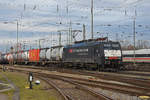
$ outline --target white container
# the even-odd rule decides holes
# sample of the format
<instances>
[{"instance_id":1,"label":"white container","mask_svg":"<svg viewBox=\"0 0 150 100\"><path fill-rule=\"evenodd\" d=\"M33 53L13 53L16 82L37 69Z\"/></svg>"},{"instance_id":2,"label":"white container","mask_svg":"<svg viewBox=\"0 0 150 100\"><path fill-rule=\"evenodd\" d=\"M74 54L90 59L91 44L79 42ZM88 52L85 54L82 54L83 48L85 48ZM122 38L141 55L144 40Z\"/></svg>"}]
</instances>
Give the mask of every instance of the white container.
<instances>
[{"instance_id":1,"label":"white container","mask_svg":"<svg viewBox=\"0 0 150 100\"><path fill-rule=\"evenodd\" d=\"M21 57L22 55L22 59L23 61L27 61L29 58L29 56L28 51L24 51L23 53L22 51Z\"/></svg>"},{"instance_id":2,"label":"white container","mask_svg":"<svg viewBox=\"0 0 150 100\"><path fill-rule=\"evenodd\" d=\"M51 60L51 48L47 50L46 53L46 58L47 60Z\"/></svg>"},{"instance_id":3,"label":"white container","mask_svg":"<svg viewBox=\"0 0 150 100\"><path fill-rule=\"evenodd\" d=\"M6 58L8 62L9 61L12 61L13 59L13 54L8 54Z\"/></svg>"},{"instance_id":4,"label":"white container","mask_svg":"<svg viewBox=\"0 0 150 100\"><path fill-rule=\"evenodd\" d=\"M53 59L51 60L58 61L62 59L63 49L65 47L56 47L58 48L53 48L51 53L51 57Z\"/></svg>"},{"instance_id":5,"label":"white container","mask_svg":"<svg viewBox=\"0 0 150 100\"><path fill-rule=\"evenodd\" d=\"M41 51L40 49L40 60L46 60L46 49L42 49Z\"/></svg>"}]
</instances>

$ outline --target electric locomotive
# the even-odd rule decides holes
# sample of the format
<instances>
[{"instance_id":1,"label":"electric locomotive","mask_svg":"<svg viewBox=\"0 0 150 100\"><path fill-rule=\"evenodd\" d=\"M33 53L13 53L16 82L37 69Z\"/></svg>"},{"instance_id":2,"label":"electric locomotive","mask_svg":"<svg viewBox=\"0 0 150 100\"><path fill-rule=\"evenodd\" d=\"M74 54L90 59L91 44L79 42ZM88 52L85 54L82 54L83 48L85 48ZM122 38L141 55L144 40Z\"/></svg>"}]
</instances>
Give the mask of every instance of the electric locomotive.
<instances>
[{"instance_id":1,"label":"electric locomotive","mask_svg":"<svg viewBox=\"0 0 150 100\"><path fill-rule=\"evenodd\" d=\"M122 52L121 47L119 43L120 42L113 42L109 41L105 42L93 41L89 42L85 42L79 43L73 45L67 46L64 47L63 52L63 58L62 58L64 62L66 62L70 63L83 65L87 64L91 64L92 66L94 63L99 70L108 69L120 69L120 67L122 63Z\"/></svg>"}]
</instances>

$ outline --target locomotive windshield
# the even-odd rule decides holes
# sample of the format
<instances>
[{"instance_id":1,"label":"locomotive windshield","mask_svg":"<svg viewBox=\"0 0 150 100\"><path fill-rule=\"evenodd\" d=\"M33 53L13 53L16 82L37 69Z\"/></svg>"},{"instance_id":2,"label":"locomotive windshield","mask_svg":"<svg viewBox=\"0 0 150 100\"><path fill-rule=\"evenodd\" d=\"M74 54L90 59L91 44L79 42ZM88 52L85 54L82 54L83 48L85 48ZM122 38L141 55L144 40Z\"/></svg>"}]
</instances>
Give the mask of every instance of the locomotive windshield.
<instances>
[{"instance_id":1,"label":"locomotive windshield","mask_svg":"<svg viewBox=\"0 0 150 100\"><path fill-rule=\"evenodd\" d=\"M119 50L120 49L120 45L115 43L114 44L112 43L106 43L108 44L104 44L104 49L111 50Z\"/></svg>"}]
</instances>

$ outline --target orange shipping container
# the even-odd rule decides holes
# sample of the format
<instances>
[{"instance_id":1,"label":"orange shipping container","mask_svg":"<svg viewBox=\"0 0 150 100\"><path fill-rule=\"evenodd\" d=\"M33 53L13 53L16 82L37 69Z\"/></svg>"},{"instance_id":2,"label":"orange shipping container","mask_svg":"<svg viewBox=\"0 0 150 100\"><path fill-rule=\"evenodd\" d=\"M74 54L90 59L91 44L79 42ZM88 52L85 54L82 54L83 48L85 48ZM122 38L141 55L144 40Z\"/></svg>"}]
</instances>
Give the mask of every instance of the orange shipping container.
<instances>
[{"instance_id":1,"label":"orange shipping container","mask_svg":"<svg viewBox=\"0 0 150 100\"><path fill-rule=\"evenodd\" d=\"M40 59L39 55L40 51L39 49L32 49L34 50L29 50L29 61L32 62L36 62L40 60Z\"/></svg>"}]
</instances>

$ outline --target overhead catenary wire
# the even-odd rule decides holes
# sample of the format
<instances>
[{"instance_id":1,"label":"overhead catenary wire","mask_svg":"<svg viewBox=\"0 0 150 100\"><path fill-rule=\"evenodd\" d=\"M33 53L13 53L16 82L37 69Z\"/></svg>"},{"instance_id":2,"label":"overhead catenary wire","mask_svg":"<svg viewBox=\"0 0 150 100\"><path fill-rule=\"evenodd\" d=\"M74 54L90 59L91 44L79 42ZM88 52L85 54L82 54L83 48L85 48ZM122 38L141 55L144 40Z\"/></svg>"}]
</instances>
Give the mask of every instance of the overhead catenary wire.
<instances>
[{"instance_id":1,"label":"overhead catenary wire","mask_svg":"<svg viewBox=\"0 0 150 100\"><path fill-rule=\"evenodd\" d=\"M37 8L37 4L32 4L34 3L30 4L26 3L26 2L22 4L22 5L21 4L18 4L12 5L11 3L12 7L19 7L17 6L21 7L19 6L21 5L22 7L22 12L24 7L24 11L26 12L25 15L24 17L27 18L26 15L26 13L27 13L31 12L29 13L35 12L29 16L35 15L33 16L35 16L43 11L46 11L43 15L46 13L48 13L48 14L52 13L51 10L52 9L49 9L49 13L48 12L47 8L48 9L50 5L48 3L50 2L47 0L45 0L44 3L40 3L42 4L38 6L38 10ZM71 12L70 9L75 9L72 7L75 7L78 3L80 7L80 8L84 10L81 11L79 10L78 16L84 16L81 13L81 12L85 12L89 10L90 8L89 4L81 2L84 0L79 0L74 2L73 0L69 0L69 7L66 7L66 11L63 9L62 9L63 13L65 11L66 13L67 11L71 20L72 18L71 22L74 22L75 19L73 17L75 16L70 14L72 14L75 12ZM121 12L123 12L122 8L123 9L126 7L127 7L126 14L124 15L129 18L126 18L126 19L130 18L128 19L131 20L130 15L128 15L128 8L131 8L127 6L124 6L121 8L117 7L119 8L112 7L113 8L111 9L115 11L117 9L121 9ZM102 10L108 9L112 8L111 7L104 7L100 6L98 9L97 6L93 8L98 10L96 11L101 11L102 7L104 9ZM58 20L62 20L66 18L67 17L61 14L62 12L59 12L59 15L61 15L61 19ZM88 14L86 14L85 17L88 17L88 18L81 17L85 20L88 21L89 19L89 18ZM57 28L57 24L54 23L56 22L50 22L49 24L53 25L51 26L56 26ZM69 24L67 24L61 23L63 24L61 25L66 27L68 25L69 27ZM135 3L137 4L139 3L139 5L141 1L145 1L143 0L138 0L136 1L140 1ZM105 1L103 0L97 0L100 4L101 1ZM133 4L129 4L129 6L133 7L132 6L135 4L131 3ZM41 25L39 21L39 24L36 26L41 26L42 24ZM47 5L43 5L47 2L48 2ZM139 17L138 11L137 9L137 14ZM107 16L109 12L107 12L106 15ZM122 21L123 24L124 20L124 18ZM67 23L68 23L71 21L69 20ZM87 24L86 26L88 27L89 25ZM24 29L27 30L28 30L28 28ZM101 12L104 13L104 12L105 11ZM83 24L85 22L84 20ZM73 28L75 27L73 26L72 26ZM24 5L25 3L25 6L23 6ZM93 12L96 13L98 12ZM116 22L117 23L120 21ZM53 0L55 1L57 0ZM95 1L97 1L95 0L93 0ZM89 31L88 29L87 31ZM30 9L31 8L33 9ZM95 28L95 25L94 26Z\"/></svg>"}]
</instances>

